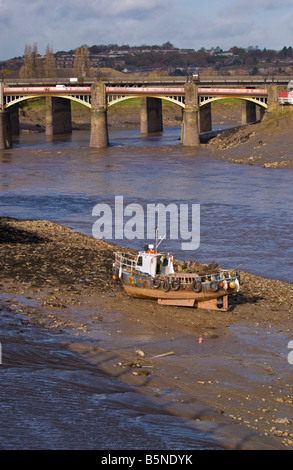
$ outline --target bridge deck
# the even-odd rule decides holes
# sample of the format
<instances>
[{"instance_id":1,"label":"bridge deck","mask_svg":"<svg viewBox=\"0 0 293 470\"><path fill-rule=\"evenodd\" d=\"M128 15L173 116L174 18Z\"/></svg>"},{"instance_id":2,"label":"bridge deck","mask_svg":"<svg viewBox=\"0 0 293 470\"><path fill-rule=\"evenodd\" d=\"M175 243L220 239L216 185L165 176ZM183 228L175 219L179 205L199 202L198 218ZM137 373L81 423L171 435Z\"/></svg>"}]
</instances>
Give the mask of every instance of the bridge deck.
<instances>
[{"instance_id":1,"label":"bridge deck","mask_svg":"<svg viewBox=\"0 0 293 470\"><path fill-rule=\"evenodd\" d=\"M188 77L189 80L203 86L239 86L258 86L274 84L280 86L287 86L292 77L289 75L278 75L271 73L273 74L259 75L252 76L248 75L223 76L217 75L202 75L194 77ZM184 86L187 80L186 76L181 77L171 76L158 77L134 76L125 75L123 78L109 77L102 82L106 85L142 85L146 86L151 85L173 85ZM56 78L18 79L11 79L5 78L3 81L4 86L56 86L57 84L68 85L72 83L70 78ZM90 86L97 80L86 78L83 83L83 86Z\"/></svg>"},{"instance_id":2,"label":"bridge deck","mask_svg":"<svg viewBox=\"0 0 293 470\"><path fill-rule=\"evenodd\" d=\"M77 94L85 94L89 95L91 92L91 86L30 86L28 87L3 87L3 95L32 95L43 94L41 95L52 94L68 95ZM144 87L132 86L106 86L105 89L107 95L146 95L150 94L165 95L184 95L185 91L185 87L153 86ZM256 89L254 88L227 88L223 87L219 88L211 87L198 87L198 95L204 95L215 96L223 95L258 96L267 96L269 91L265 88Z\"/></svg>"}]
</instances>

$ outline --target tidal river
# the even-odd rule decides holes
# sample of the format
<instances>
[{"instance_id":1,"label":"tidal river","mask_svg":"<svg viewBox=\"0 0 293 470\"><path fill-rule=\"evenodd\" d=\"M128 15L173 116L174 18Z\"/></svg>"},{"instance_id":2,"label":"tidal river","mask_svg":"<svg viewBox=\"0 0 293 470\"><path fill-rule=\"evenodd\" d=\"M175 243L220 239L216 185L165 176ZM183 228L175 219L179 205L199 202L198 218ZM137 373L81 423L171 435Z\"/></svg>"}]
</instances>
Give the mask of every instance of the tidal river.
<instances>
[{"instance_id":1,"label":"tidal river","mask_svg":"<svg viewBox=\"0 0 293 470\"><path fill-rule=\"evenodd\" d=\"M132 203L140 205L145 212L149 203L175 204L179 208L182 203L191 210L192 205L200 204L200 244L197 250L182 250L182 240L179 233L178 239L170 239L167 222L167 238L161 245L162 251L172 251L178 259L191 259L206 263L215 261L224 268L242 265L241 269L267 278L293 282L292 262L293 258L292 233L293 213L292 209L293 191L291 170L271 169L247 165L237 165L209 158L207 149L194 150L182 147L179 141L181 128L165 129L162 136L142 138L137 130L110 131L111 146L104 150L89 149L89 133L85 131L75 132L71 135L50 138L41 133L22 135L12 149L0 152L1 215L24 219L45 219L69 226L90 236L96 217L92 215L93 209L97 204L108 204L115 211L115 196L119 196L125 207ZM154 240L131 240L127 238L116 240L113 227L113 241L121 245L139 249Z\"/></svg>"}]
</instances>

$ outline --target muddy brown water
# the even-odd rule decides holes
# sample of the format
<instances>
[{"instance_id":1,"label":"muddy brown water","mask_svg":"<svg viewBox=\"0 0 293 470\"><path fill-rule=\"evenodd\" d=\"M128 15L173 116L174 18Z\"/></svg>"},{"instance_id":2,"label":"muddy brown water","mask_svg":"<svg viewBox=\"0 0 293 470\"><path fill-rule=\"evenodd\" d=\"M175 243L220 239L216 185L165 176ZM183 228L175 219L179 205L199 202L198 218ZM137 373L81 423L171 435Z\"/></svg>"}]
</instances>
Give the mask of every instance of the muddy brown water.
<instances>
[{"instance_id":1,"label":"muddy brown water","mask_svg":"<svg viewBox=\"0 0 293 470\"><path fill-rule=\"evenodd\" d=\"M149 399L120 380L105 373L95 363L81 358L78 354L71 352L68 345L77 341L68 335L39 328L27 326L23 315L14 315L2 306L0 332L2 345L1 384L1 421L0 448L8 450L43 449L91 450L120 449L142 450L153 449L161 450L176 449L222 449L225 445L216 442L208 432L196 429L193 420L166 412L164 401ZM117 359L113 350L110 360L114 363Z\"/></svg>"},{"instance_id":2,"label":"muddy brown water","mask_svg":"<svg viewBox=\"0 0 293 470\"><path fill-rule=\"evenodd\" d=\"M72 136L46 137L42 133L22 135L13 148L0 153L1 215L25 219L43 219L55 221L91 236L94 219L92 212L94 205L102 202L114 207L114 195L124 196L125 204L137 203L144 207L151 202L201 204L201 245L195 253L181 251L179 240L167 240L168 249L181 259L196 259L202 263L214 260L225 267L242 264L242 269L265 277L292 282L292 189L292 173L282 170L236 165L210 159L207 150L184 149L179 142L180 128L166 130L162 136L142 138L136 130L110 132L111 147L102 151L88 148L89 134L85 131L74 132ZM85 358L67 346L76 341L70 332L49 331L26 324L26 319L9 311L3 303L1 314L1 342L2 348L1 381L1 420L0 449L206 449L237 448L243 437L234 438L222 423L204 422L200 425L185 412L166 409L160 399L153 399L98 368L93 358ZM124 240L120 243L140 249L142 240ZM106 332L103 337L87 337L86 341L105 344ZM5 292L0 295L3 302L5 298ZM113 363L120 359L113 355ZM171 400L177 399L171 393Z\"/></svg>"}]
</instances>

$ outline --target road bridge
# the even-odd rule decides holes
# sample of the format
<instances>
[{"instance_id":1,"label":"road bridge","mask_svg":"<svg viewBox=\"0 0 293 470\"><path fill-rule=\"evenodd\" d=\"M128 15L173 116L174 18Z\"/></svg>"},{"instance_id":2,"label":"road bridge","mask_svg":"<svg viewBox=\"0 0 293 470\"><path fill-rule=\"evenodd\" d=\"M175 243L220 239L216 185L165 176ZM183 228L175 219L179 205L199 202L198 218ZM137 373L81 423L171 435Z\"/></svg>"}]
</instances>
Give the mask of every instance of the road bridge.
<instances>
[{"instance_id":1,"label":"road bridge","mask_svg":"<svg viewBox=\"0 0 293 470\"><path fill-rule=\"evenodd\" d=\"M145 134L162 131L162 100L167 100L183 108L182 131L182 145L194 146L199 144L199 133L211 131L212 127L211 102L221 99L234 98L243 100L245 104L243 116L243 123L256 122L256 107L260 107L262 116L274 94L270 91L269 87L214 87L200 86L192 80L183 84L175 81L162 84L152 81L145 83L134 80L131 84L119 83L106 84L102 82L75 85L44 83L38 85L34 83L1 83L0 88L0 148L8 148L11 144L11 129L9 129L9 119L5 113L9 110L17 109L17 105L23 101L35 98L46 97L47 104L46 115L46 134L53 134L71 132L71 114L70 101L76 101L91 109L91 134L90 145L94 147L104 147L108 145L107 110L121 101L138 97L141 98L141 133ZM17 118L16 112L10 114Z\"/></svg>"},{"instance_id":2,"label":"road bridge","mask_svg":"<svg viewBox=\"0 0 293 470\"><path fill-rule=\"evenodd\" d=\"M49 96L55 96L69 99L75 101L80 102L86 106L91 107L91 86L72 86L59 85L55 86L3 86L3 107L7 108L15 104L28 99ZM105 92L108 107L120 101L131 98L144 96L157 97L171 101L184 108L185 106L185 87L173 86L139 86L105 86ZM232 88L198 87L198 105L202 106L209 102L219 99L228 98L238 98L252 101L261 106L267 108L267 102L268 90L264 88L257 89L253 88Z\"/></svg>"},{"instance_id":3,"label":"road bridge","mask_svg":"<svg viewBox=\"0 0 293 470\"><path fill-rule=\"evenodd\" d=\"M156 77L140 76L133 76L125 74L123 77L111 77L99 80L107 86L114 85L137 86L170 85L183 86L189 81L197 84L201 86L213 86L218 87L222 86L227 87L231 86L246 87L267 86L271 85L282 86L286 87L290 80L292 80L292 76L268 74L264 75L237 75L233 76L227 75L200 75L185 77L187 76L160 76ZM76 79L68 78L48 78L26 79L5 79L2 81L5 86L49 86L64 85L69 86L73 83L76 83ZM84 86L90 86L98 80L96 79L89 79L85 77L82 84Z\"/></svg>"}]
</instances>

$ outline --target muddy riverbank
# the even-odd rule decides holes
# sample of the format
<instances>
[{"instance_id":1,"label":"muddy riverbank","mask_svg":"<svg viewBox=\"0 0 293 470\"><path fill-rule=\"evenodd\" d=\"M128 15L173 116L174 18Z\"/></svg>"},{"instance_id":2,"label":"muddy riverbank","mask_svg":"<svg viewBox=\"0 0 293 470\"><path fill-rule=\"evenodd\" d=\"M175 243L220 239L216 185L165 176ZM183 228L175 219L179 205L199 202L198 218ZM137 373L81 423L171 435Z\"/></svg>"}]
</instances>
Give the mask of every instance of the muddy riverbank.
<instances>
[{"instance_id":1,"label":"muddy riverbank","mask_svg":"<svg viewBox=\"0 0 293 470\"><path fill-rule=\"evenodd\" d=\"M119 284L113 281L111 269L115 245L73 231L69 228L47 221L29 221L0 218L1 272L1 287L4 305L12 312L24 314L23 331L29 325L36 325L55 331L71 331L73 340L65 346L112 376L117 377L154 400L160 399L175 416L193 417L200 430L218 429L218 434L224 433L220 443L229 448L266 448L293 449L292 413L293 399L292 368L287 359L289 342L292 338L292 320L293 288L291 284L265 279L242 271L240 292L230 299L230 310L226 312L214 312L205 310L160 306L155 303L128 297Z\"/></svg>"},{"instance_id":2,"label":"muddy riverbank","mask_svg":"<svg viewBox=\"0 0 293 470\"><path fill-rule=\"evenodd\" d=\"M260 165L266 168L276 168L293 169L293 135L292 131L293 125L293 118L292 107L288 107L283 109L277 109L266 114L262 122L226 131L219 135L208 143L207 147L211 152L212 157L238 164Z\"/></svg>"}]
</instances>

